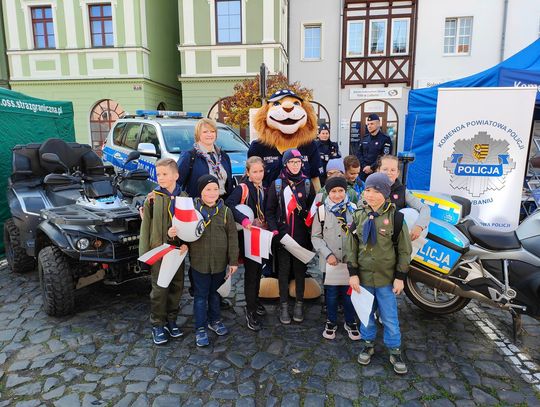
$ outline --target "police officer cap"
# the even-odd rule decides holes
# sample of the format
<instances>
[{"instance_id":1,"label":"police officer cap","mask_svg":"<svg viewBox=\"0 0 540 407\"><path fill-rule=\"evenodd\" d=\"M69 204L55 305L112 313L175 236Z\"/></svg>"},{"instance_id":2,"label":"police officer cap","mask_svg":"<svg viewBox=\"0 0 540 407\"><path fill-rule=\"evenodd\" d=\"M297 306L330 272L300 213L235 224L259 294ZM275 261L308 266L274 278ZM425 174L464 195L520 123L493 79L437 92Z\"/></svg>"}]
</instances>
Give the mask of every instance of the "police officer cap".
<instances>
[{"instance_id":1,"label":"police officer cap","mask_svg":"<svg viewBox=\"0 0 540 407\"><path fill-rule=\"evenodd\" d=\"M372 174L368 176L365 182L365 189L373 188L382 194L386 198L390 196L392 182L387 175L383 173L378 172Z\"/></svg>"},{"instance_id":2,"label":"police officer cap","mask_svg":"<svg viewBox=\"0 0 540 407\"><path fill-rule=\"evenodd\" d=\"M297 94L291 90L286 89L282 89L277 91L270 96L267 101L270 102L274 102L286 97L292 97L297 99L302 102L304 100L300 97Z\"/></svg>"},{"instance_id":3,"label":"police officer cap","mask_svg":"<svg viewBox=\"0 0 540 407\"><path fill-rule=\"evenodd\" d=\"M373 121L380 120L380 118L377 114L373 113L369 115L367 119L369 121Z\"/></svg>"},{"instance_id":4,"label":"police officer cap","mask_svg":"<svg viewBox=\"0 0 540 407\"><path fill-rule=\"evenodd\" d=\"M324 130L329 131L329 127L325 124L321 124L319 127L319 133L323 131Z\"/></svg>"}]
</instances>

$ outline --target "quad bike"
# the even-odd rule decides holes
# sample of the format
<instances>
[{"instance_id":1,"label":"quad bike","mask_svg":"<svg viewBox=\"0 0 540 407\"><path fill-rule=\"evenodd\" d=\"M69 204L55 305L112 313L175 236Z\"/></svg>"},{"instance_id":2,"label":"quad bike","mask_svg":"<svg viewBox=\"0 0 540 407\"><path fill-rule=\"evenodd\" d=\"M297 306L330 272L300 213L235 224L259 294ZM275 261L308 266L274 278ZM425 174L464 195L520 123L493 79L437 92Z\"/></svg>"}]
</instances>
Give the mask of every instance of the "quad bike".
<instances>
[{"instance_id":1,"label":"quad bike","mask_svg":"<svg viewBox=\"0 0 540 407\"><path fill-rule=\"evenodd\" d=\"M120 171L116 175L112 166L104 166L102 161L88 145L66 142L59 139L49 139L42 144L17 145L13 149L13 168L9 183L7 196L12 217L5 222L4 235L7 262L13 272L22 273L38 269L45 312L53 317L73 313L75 306L75 290L99 281L109 284L116 285L144 275L137 262L140 219L135 196L126 196L119 190L124 181L145 181L150 176L146 170ZM139 158L139 153L135 151L127 157L126 163Z\"/></svg>"}]
</instances>

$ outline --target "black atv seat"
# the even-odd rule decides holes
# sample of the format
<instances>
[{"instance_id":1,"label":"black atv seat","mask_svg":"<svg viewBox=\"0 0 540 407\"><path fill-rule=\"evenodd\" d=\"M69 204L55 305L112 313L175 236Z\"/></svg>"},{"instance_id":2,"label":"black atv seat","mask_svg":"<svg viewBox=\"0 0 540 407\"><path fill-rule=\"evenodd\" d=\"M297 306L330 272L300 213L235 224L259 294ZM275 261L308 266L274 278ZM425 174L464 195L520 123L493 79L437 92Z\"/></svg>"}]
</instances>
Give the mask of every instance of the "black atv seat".
<instances>
[{"instance_id":1,"label":"black atv seat","mask_svg":"<svg viewBox=\"0 0 540 407\"><path fill-rule=\"evenodd\" d=\"M473 225L467 229L473 242L489 250L506 250L519 249L521 246L520 242L514 232L499 232L477 225Z\"/></svg>"},{"instance_id":2,"label":"black atv seat","mask_svg":"<svg viewBox=\"0 0 540 407\"><path fill-rule=\"evenodd\" d=\"M47 175L52 172L63 173L64 168L55 164L45 163L41 158L41 154L45 152L55 153L71 169L79 169L84 173L88 175L104 175L103 162L91 148L89 145L82 144L55 139L50 139L42 144L34 143L23 145L17 145L13 148L12 163L12 173L11 180L15 182L29 180L33 180L39 183Z\"/></svg>"}]
</instances>

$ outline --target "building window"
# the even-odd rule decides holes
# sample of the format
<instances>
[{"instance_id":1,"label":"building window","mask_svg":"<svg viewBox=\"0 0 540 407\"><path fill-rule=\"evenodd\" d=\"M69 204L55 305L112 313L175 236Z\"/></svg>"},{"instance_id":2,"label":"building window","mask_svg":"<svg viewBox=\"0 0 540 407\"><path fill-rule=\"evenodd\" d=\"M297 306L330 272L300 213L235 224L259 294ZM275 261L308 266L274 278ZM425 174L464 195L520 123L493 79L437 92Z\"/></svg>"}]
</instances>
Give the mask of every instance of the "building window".
<instances>
[{"instance_id":1,"label":"building window","mask_svg":"<svg viewBox=\"0 0 540 407\"><path fill-rule=\"evenodd\" d=\"M303 60L321 60L321 24L307 24L303 26Z\"/></svg>"},{"instance_id":2,"label":"building window","mask_svg":"<svg viewBox=\"0 0 540 407\"><path fill-rule=\"evenodd\" d=\"M444 54L470 54L472 32L472 27L473 17L460 17L458 18L447 18L445 21L444 50Z\"/></svg>"},{"instance_id":3,"label":"building window","mask_svg":"<svg viewBox=\"0 0 540 407\"><path fill-rule=\"evenodd\" d=\"M364 38L365 34L364 29L364 21L349 21L347 29L347 57L360 57L364 55Z\"/></svg>"},{"instance_id":4,"label":"building window","mask_svg":"<svg viewBox=\"0 0 540 407\"><path fill-rule=\"evenodd\" d=\"M54 25L53 27L52 8L49 6L43 6L41 7L32 7L31 9L32 23L34 39L34 47L37 49L46 49L55 48Z\"/></svg>"},{"instance_id":5,"label":"building window","mask_svg":"<svg viewBox=\"0 0 540 407\"><path fill-rule=\"evenodd\" d=\"M99 102L94 106L90 114L91 145L94 150L101 152L102 147L112 126L118 119L122 117L124 113L124 109L115 101L106 99Z\"/></svg>"},{"instance_id":6,"label":"building window","mask_svg":"<svg viewBox=\"0 0 540 407\"><path fill-rule=\"evenodd\" d=\"M114 46L112 16L112 6L108 3L104 4L89 5L90 30L91 34L92 44L93 47L110 47Z\"/></svg>"},{"instance_id":7,"label":"building window","mask_svg":"<svg viewBox=\"0 0 540 407\"><path fill-rule=\"evenodd\" d=\"M409 36L409 19L392 19L392 29L391 34L392 42L392 46L391 55L404 55L408 54Z\"/></svg>"},{"instance_id":8,"label":"building window","mask_svg":"<svg viewBox=\"0 0 540 407\"><path fill-rule=\"evenodd\" d=\"M370 45L369 52L370 56L386 55L386 35L387 31L386 27L387 21L385 20L373 20L370 22L370 26L369 45Z\"/></svg>"},{"instance_id":9,"label":"building window","mask_svg":"<svg viewBox=\"0 0 540 407\"><path fill-rule=\"evenodd\" d=\"M241 43L241 0L216 0L216 11L217 43Z\"/></svg>"}]
</instances>

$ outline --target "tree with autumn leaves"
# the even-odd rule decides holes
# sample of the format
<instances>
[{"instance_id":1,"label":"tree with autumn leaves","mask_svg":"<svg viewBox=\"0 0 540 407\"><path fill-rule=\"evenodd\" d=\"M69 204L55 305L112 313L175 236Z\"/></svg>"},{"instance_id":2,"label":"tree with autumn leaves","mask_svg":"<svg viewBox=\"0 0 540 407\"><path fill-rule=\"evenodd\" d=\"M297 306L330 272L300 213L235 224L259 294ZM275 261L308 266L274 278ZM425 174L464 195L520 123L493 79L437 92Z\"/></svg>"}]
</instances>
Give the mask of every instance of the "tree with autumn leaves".
<instances>
[{"instance_id":1,"label":"tree with autumn leaves","mask_svg":"<svg viewBox=\"0 0 540 407\"><path fill-rule=\"evenodd\" d=\"M225 123L231 126L239 128L245 128L249 126L249 110L252 108L257 108L261 107L260 93L259 88L259 74L254 79L247 79L239 83L234 86L234 94L223 101L221 107L225 117ZM300 83L296 82L289 84L286 76L281 73L267 77L267 95L271 95L276 91L282 89L288 89L293 91L305 100L312 100L312 90L302 87Z\"/></svg>"}]
</instances>

